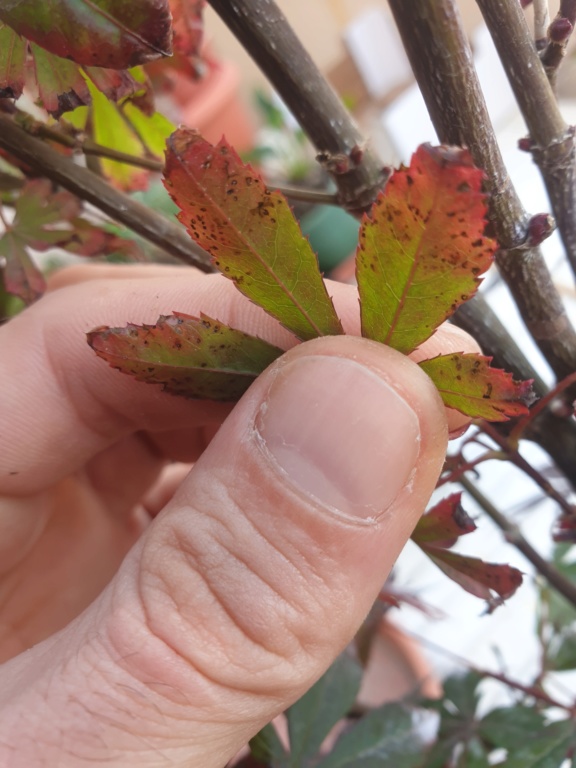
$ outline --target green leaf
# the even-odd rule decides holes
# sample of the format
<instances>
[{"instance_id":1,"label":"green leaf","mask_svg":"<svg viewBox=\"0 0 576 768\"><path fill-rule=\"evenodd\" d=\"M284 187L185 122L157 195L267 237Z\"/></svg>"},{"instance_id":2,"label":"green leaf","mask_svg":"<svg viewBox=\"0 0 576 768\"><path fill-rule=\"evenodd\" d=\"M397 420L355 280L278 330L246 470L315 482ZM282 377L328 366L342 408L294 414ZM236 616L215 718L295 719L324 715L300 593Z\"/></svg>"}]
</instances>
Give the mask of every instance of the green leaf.
<instances>
[{"instance_id":1,"label":"green leaf","mask_svg":"<svg viewBox=\"0 0 576 768\"><path fill-rule=\"evenodd\" d=\"M164 151L166 139L173 130L172 124L158 113L148 117L132 104L126 103L121 109L111 102L90 83L89 86L92 97L92 104L89 121L93 138L95 142L111 149L137 157L156 155L160 159ZM150 172L142 168L106 158L100 158L99 164L104 174L119 188L126 191L141 190L147 187Z\"/></svg>"},{"instance_id":2,"label":"green leaf","mask_svg":"<svg viewBox=\"0 0 576 768\"><path fill-rule=\"evenodd\" d=\"M491 358L476 354L454 353L422 361L419 365L432 380L438 389L445 405L473 418L482 418L492 421L505 421L512 417L522 416L528 413L528 406L534 399L531 381L515 381L510 373L490 367Z\"/></svg>"},{"instance_id":3,"label":"green leaf","mask_svg":"<svg viewBox=\"0 0 576 768\"><path fill-rule=\"evenodd\" d=\"M168 0L16 0L0 5L0 19L17 32L52 53L80 64L118 69L128 68L170 54L171 45L170 40L171 30Z\"/></svg>"},{"instance_id":4,"label":"green leaf","mask_svg":"<svg viewBox=\"0 0 576 768\"><path fill-rule=\"evenodd\" d=\"M480 697L478 690L479 685L483 682L483 677L475 672L470 672L463 674L457 674L451 675L443 682L444 695L443 702L449 701L457 710L460 718L467 720L472 720L476 713Z\"/></svg>"},{"instance_id":5,"label":"green leaf","mask_svg":"<svg viewBox=\"0 0 576 768\"><path fill-rule=\"evenodd\" d=\"M169 138L166 162L165 183L169 192L181 210L179 218L196 241L212 254L215 264L222 273L233 280L240 291L274 317L301 339L342 333L342 328L319 271L316 257L307 240L303 237L284 197L279 192L271 192L251 167L244 165L236 153L223 139L215 148L194 131L179 129Z\"/></svg>"},{"instance_id":6,"label":"green leaf","mask_svg":"<svg viewBox=\"0 0 576 768\"><path fill-rule=\"evenodd\" d=\"M162 316L155 325L129 325L124 328L98 328L87 334L88 342L95 352L113 367L144 382L162 384L165 391L188 397L216 400L235 401L242 395L256 377L283 352L265 341L231 328L204 315L198 318L175 312L173 316Z\"/></svg>"},{"instance_id":7,"label":"green leaf","mask_svg":"<svg viewBox=\"0 0 576 768\"><path fill-rule=\"evenodd\" d=\"M415 768L421 765L423 750L423 745L413 721L412 712L407 708L399 704L386 704L361 718L355 726L340 737L329 755L318 763L318 768Z\"/></svg>"},{"instance_id":8,"label":"green leaf","mask_svg":"<svg viewBox=\"0 0 576 768\"><path fill-rule=\"evenodd\" d=\"M572 630L568 630L560 637L558 646L554 653L549 655L549 661L553 666L556 671L564 671L576 669L576 631Z\"/></svg>"},{"instance_id":9,"label":"green leaf","mask_svg":"<svg viewBox=\"0 0 576 768\"><path fill-rule=\"evenodd\" d=\"M423 145L417 150L408 168L404 167L394 173L376 202L369 217L364 218L360 233L360 242L356 257L358 286L361 305L362 335L381 342L407 354L428 338L439 325L476 292L480 281L477 277L489 269L496 243L484 235L486 204L482 190L483 173L474 166L467 150Z\"/></svg>"},{"instance_id":10,"label":"green leaf","mask_svg":"<svg viewBox=\"0 0 576 768\"><path fill-rule=\"evenodd\" d=\"M536 735L525 732L525 742L507 756L506 768L560 768L564 760L576 746L576 729L572 719L553 723L540 730Z\"/></svg>"},{"instance_id":11,"label":"green leaf","mask_svg":"<svg viewBox=\"0 0 576 768\"><path fill-rule=\"evenodd\" d=\"M532 739L544 729L546 720L543 714L534 708L521 705L499 708L492 711L479 722L479 733L486 742L496 748L503 748L513 753L518 749L526 744L527 739Z\"/></svg>"},{"instance_id":12,"label":"green leaf","mask_svg":"<svg viewBox=\"0 0 576 768\"><path fill-rule=\"evenodd\" d=\"M434 543L438 546L448 547L452 545L458 537L476 530L476 526L472 519L461 505L461 493L456 493L447 497L434 506L421 518L412 534L412 539L419 544Z\"/></svg>"},{"instance_id":13,"label":"green leaf","mask_svg":"<svg viewBox=\"0 0 576 768\"><path fill-rule=\"evenodd\" d=\"M310 690L286 712L288 723L290 744L291 766L304 766L307 759L314 757L331 729L353 706L360 687L362 672L360 665L346 654L342 654Z\"/></svg>"},{"instance_id":14,"label":"green leaf","mask_svg":"<svg viewBox=\"0 0 576 768\"><path fill-rule=\"evenodd\" d=\"M439 712L441 718L437 740L427 752L422 768L444 768L457 765L455 755L469 756L469 744L474 754L477 744L475 735L477 726L476 715L479 699L478 687L484 678L475 672L469 672L464 674L457 674L449 677L443 682L444 694L442 699L424 702L427 707ZM483 759L483 754L480 750L479 760ZM477 755L473 754L472 759L476 759Z\"/></svg>"},{"instance_id":15,"label":"green leaf","mask_svg":"<svg viewBox=\"0 0 576 768\"><path fill-rule=\"evenodd\" d=\"M53 55L42 48L32 43L30 47L33 57L35 74L42 106L56 119L62 114L90 102L90 93L84 77L78 67L72 62Z\"/></svg>"},{"instance_id":16,"label":"green leaf","mask_svg":"<svg viewBox=\"0 0 576 768\"><path fill-rule=\"evenodd\" d=\"M275 766L284 765L288 766L288 756L284 748L272 723L269 723L262 729L250 740L249 745L251 753L255 760L261 762L265 765L271 764Z\"/></svg>"},{"instance_id":17,"label":"green leaf","mask_svg":"<svg viewBox=\"0 0 576 768\"><path fill-rule=\"evenodd\" d=\"M24 88L25 67L27 47L26 42L9 27L0 22L0 98L12 98L16 99L20 97Z\"/></svg>"}]
</instances>

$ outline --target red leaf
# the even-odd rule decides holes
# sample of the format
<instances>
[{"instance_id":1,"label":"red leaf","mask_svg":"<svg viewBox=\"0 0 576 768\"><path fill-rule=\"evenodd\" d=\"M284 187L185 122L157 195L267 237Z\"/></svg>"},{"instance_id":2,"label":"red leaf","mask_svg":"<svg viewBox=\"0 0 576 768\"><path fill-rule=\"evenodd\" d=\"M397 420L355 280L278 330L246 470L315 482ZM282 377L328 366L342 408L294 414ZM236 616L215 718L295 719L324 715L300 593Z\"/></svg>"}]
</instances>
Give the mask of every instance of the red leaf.
<instances>
[{"instance_id":1,"label":"red leaf","mask_svg":"<svg viewBox=\"0 0 576 768\"><path fill-rule=\"evenodd\" d=\"M490 368L491 358L475 354L453 353L423 361L419 364L436 385L446 406L456 409L473 418L482 418L492 421L506 421L510 418L525 415L534 399L531 381L515 381L512 375L500 369Z\"/></svg>"},{"instance_id":2,"label":"red leaf","mask_svg":"<svg viewBox=\"0 0 576 768\"><path fill-rule=\"evenodd\" d=\"M206 0L170 0L170 6L172 14L173 38L174 51L186 56L186 57L198 58L203 37L203 28L202 11Z\"/></svg>"},{"instance_id":3,"label":"red leaf","mask_svg":"<svg viewBox=\"0 0 576 768\"><path fill-rule=\"evenodd\" d=\"M46 287L45 280L41 272L31 259L24 242L14 231L7 231L0 239L0 264L4 262L2 277L4 288L7 292L22 299L26 304L30 304L42 296Z\"/></svg>"},{"instance_id":4,"label":"red leaf","mask_svg":"<svg viewBox=\"0 0 576 768\"><path fill-rule=\"evenodd\" d=\"M124 328L98 328L87 334L88 342L95 352L113 367L143 382L161 384L166 391L188 397L214 400L235 401L242 395L252 382L283 351L262 340L231 328L204 315L198 318L175 312L173 316L161 316L156 325L139 326L131 324Z\"/></svg>"},{"instance_id":5,"label":"red leaf","mask_svg":"<svg viewBox=\"0 0 576 768\"><path fill-rule=\"evenodd\" d=\"M168 0L27 0L0 5L0 18L14 30L53 54L80 64L117 69L123 69L170 54L170 36L171 30Z\"/></svg>"},{"instance_id":6,"label":"red leaf","mask_svg":"<svg viewBox=\"0 0 576 768\"><path fill-rule=\"evenodd\" d=\"M412 539L419 545L433 543L437 546L448 548L454 544L458 537L467 534L477 529L475 523L461 505L461 492L446 497L421 517L412 535Z\"/></svg>"},{"instance_id":7,"label":"red leaf","mask_svg":"<svg viewBox=\"0 0 576 768\"><path fill-rule=\"evenodd\" d=\"M141 89L141 86L128 71L108 69L96 67L84 67L85 72L97 88L110 99L116 102L134 94Z\"/></svg>"},{"instance_id":8,"label":"red leaf","mask_svg":"<svg viewBox=\"0 0 576 768\"><path fill-rule=\"evenodd\" d=\"M490 611L499 606L506 599L512 596L522 583L522 575L519 570L508 565L503 565L487 563L479 559L458 554L442 548L427 544L421 548L445 574L468 592L487 601Z\"/></svg>"},{"instance_id":9,"label":"red leaf","mask_svg":"<svg viewBox=\"0 0 576 768\"><path fill-rule=\"evenodd\" d=\"M240 291L280 321L285 327L304 340L323 335L342 334L342 328L319 271L317 259L308 242L303 236L283 196L266 188L262 180L250 166L244 165L236 153L223 139L215 148L194 131L180 129L170 136L166 158L165 185L181 211L179 218L194 239L213 255L215 264L222 273L233 280Z\"/></svg>"},{"instance_id":10,"label":"red leaf","mask_svg":"<svg viewBox=\"0 0 576 768\"><path fill-rule=\"evenodd\" d=\"M404 167L394 173L376 202L369 217L364 218L360 233L360 242L356 257L358 286L361 304L362 335L381 342L407 354L428 338L439 325L476 292L480 281L478 277L491 266L496 243L484 235L486 204L482 190L483 172L475 168L467 150L423 145L414 154L409 168Z\"/></svg>"}]
</instances>

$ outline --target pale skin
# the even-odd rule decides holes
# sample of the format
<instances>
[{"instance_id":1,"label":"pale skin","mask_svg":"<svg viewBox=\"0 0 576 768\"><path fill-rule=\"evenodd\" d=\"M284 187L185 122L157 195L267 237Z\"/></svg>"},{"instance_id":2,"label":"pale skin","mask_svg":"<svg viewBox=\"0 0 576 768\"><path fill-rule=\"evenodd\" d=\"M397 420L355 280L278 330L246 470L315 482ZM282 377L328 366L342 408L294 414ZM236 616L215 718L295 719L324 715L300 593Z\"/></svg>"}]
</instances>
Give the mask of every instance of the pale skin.
<instances>
[{"instance_id":1,"label":"pale skin","mask_svg":"<svg viewBox=\"0 0 576 768\"><path fill-rule=\"evenodd\" d=\"M7 766L223 766L256 731L295 700L318 678L355 634L427 502L441 468L449 433L466 426L466 418L444 408L432 384L412 361L380 345L359 338L358 296L352 286L328 285L348 335L299 344L271 318L240 295L225 279L175 267L90 265L64 270L52 278L49 294L0 330L0 661L0 765ZM201 311L291 351L264 373L237 406L177 398L112 370L87 347L85 332L99 325L151 322L174 310L197 315ZM474 341L454 327L443 326L413 357L428 357L452 351L479 351Z\"/></svg>"}]
</instances>

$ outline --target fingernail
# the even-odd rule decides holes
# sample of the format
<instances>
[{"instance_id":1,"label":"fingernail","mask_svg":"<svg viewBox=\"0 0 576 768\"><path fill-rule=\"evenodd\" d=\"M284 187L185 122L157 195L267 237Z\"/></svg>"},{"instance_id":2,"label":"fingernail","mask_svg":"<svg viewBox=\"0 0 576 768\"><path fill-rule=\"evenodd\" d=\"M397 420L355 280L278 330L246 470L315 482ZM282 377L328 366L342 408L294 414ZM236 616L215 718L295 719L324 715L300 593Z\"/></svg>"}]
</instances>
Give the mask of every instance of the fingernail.
<instances>
[{"instance_id":1,"label":"fingernail","mask_svg":"<svg viewBox=\"0 0 576 768\"><path fill-rule=\"evenodd\" d=\"M357 521L374 522L388 509L398 494L410 481L419 452L420 434L418 417L400 394L374 371L348 358L323 356L310 356L291 361L282 368L270 388L257 416L256 426L263 450L289 483L338 515Z\"/></svg>"}]
</instances>

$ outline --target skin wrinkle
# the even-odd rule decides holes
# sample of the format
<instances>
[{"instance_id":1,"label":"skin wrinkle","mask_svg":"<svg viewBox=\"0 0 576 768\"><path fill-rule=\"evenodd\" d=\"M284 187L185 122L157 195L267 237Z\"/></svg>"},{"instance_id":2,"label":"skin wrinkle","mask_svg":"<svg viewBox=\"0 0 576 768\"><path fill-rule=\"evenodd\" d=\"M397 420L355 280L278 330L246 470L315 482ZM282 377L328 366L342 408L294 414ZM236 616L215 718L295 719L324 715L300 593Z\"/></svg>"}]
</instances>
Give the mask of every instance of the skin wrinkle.
<instances>
[{"instance_id":1,"label":"skin wrinkle","mask_svg":"<svg viewBox=\"0 0 576 768\"><path fill-rule=\"evenodd\" d=\"M220 582L219 574L212 580L209 575L216 569L211 565L207 564L206 559L202 563L202 554L190 546L190 537L184 533L184 540L178 537L175 544L168 545L175 548L176 555L183 557L186 569L191 569L195 576L200 580L212 600L210 611L214 611L216 606L222 611L228 621L228 632L233 629L241 633L243 638L235 642L242 644L247 640L258 649L263 649L268 654L286 661L287 659L268 649L264 644L249 633L246 628L239 623L238 618L231 608L221 599L221 594L224 589ZM164 579L162 572L155 577L161 581L165 581L166 585L163 589L163 594L170 594L173 588L172 582ZM159 635L155 625L164 628L163 621L152 621L151 617L149 627L156 637ZM223 684L220 680L219 686L245 691L243 685L235 684L229 681ZM211 532L204 532L203 543L207 542L205 536L209 536L214 540ZM235 660L228 658L225 664L236 666ZM182 652L170 643L175 653L182 657ZM204 605L206 599L204 594L199 602ZM248 669L240 668L242 673L251 673ZM187 654L184 658L187 662L192 661ZM198 661L194 660L194 666L198 669ZM224 559L230 556L226 549ZM186 625L191 623L182 617ZM154 605L154 600L146 601ZM177 601L172 598L175 603L178 610ZM210 680L215 679L210 675ZM198 633L193 631L196 637Z\"/></svg>"},{"instance_id":2,"label":"skin wrinkle","mask_svg":"<svg viewBox=\"0 0 576 768\"><path fill-rule=\"evenodd\" d=\"M210 528L209 533L211 540L225 548L225 556L218 555L218 565L227 563L229 554L247 567L246 563L224 541L224 537L216 535L215 531L227 532L232 543L238 546L239 536L243 541L252 540L254 527L249 508L242 511L242 504L234 498L243 496L242 488L236 484L233 489L223 481L218 482L213 472L207 491L207 498L202 500L202 507L208 509L218 509L221 502L226 509L238 509L237 514L230 514L228 518L204 517ZM321 588L326 589L325 582L317 579L313 585L303 576L299 576L298 582L306 586L306 601L294 601L302 594L293 578L294 572L292 565L290 577L283 575L276 579L278 586L271 584L263 574L249 571L271 591L274 597L279 597L284 605L290 606L292 615L317 615L323 601L315 596L320 593ZM194 562L202 564L205 553L190 549L191 538L185 521L180 524L184 531L175 546L181 548L185 546L192 556ZM276 554L280 549L271 544L272 557L259 551L258 563L263 565L269 562L274 562L275 566L278 561ZM238 530L232 528L229 521L240 521L243 527ZM226 498L226 505L222 502L221 497L215 490L216 483ZM218 575L214 582L221 592L225 590ZM283 637L289 631L294 638L296 634L287 626L283 626ZM286 584L290 584L290 592L288 596L280 590ZM284 541L287 534L283 530L280 535ZM183 516L184 520L190 516L189 513ZM282 561L289 562L285 558L282 554ZM274 576L279 570L274 567ZM222 605L222 600L218 597L218 603ZM267 539L260 539L268 545ZM300 638L297 645L302 646ZM314 598L310 606L310 597ZM244 632L246 627L239 627ZM246 531L246 522L249 527Z\"/></svg>"}]
</instances>

